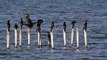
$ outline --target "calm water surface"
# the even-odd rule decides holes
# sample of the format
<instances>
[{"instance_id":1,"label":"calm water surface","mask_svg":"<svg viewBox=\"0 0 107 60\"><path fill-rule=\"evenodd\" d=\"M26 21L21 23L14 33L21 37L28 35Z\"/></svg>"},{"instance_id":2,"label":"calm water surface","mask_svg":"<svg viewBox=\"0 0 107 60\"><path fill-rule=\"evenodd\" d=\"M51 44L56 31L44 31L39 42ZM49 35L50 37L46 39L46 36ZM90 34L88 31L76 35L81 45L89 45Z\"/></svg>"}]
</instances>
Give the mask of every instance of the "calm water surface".
<instances>
[{"instance_id":1,"label":"calm water surface","mask_svg":"<svg viewBox=\"0 0 107 60\"><path fill-rule=\"evenodd\" d=\"M36 60L34 59L39 60L106 60L107 58L107 0L0 0L0 60ZM37 48L37 33L35 30L35 25L33 29L32 27L31 34L31 47L29 48L27 48L27 27L25 26L23 26L23 35L22 48L19 48L15 49L14 46L14 32L13 27L15 23L19 24L20 20L22 17L25 22L25 14L28 14L26 13L30 14L30 19L31 17L32 21L36 21L38 19L44 19L44 23L42 25L42 45L43 45L41 49ZM71 21L73 20L77 21L76 26L76 28L79 28L80 32L80 48L78 51L76 48L76 41L73 42L75 43L73 47L70 46L70 41L71 25ZM47 46L47 31L49 31L50 23L53 19L55 21L54 34L55 50L53 50ZM11 20L11 31L10 46L10 50L6 50L6 22L7 20ZM86 19L88 20L88 49L84 49L84 45L83 32L82 30L83 24ZM62 24L65 20L67 23L67 46L65 49L63 46Z\"/></svg>"}]
</instances>

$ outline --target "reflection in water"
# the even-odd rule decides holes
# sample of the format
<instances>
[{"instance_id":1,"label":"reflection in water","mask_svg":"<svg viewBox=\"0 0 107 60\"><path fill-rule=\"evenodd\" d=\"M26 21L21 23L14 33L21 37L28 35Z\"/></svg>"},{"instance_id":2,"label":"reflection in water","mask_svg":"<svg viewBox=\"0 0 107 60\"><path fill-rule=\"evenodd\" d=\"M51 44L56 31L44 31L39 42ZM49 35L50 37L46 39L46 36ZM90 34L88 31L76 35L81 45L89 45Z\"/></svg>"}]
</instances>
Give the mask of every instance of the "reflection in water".
<instances>
[{"instance_id":1,"label":"reflection in water","mask_svg":"<svg viewBox=\"0 0 107 60\"><path fill-rule=\"evenodd\" d=\"M77 48L76 53L80 53L80 50L78 49Z\"/></svg>"}]
</instances>

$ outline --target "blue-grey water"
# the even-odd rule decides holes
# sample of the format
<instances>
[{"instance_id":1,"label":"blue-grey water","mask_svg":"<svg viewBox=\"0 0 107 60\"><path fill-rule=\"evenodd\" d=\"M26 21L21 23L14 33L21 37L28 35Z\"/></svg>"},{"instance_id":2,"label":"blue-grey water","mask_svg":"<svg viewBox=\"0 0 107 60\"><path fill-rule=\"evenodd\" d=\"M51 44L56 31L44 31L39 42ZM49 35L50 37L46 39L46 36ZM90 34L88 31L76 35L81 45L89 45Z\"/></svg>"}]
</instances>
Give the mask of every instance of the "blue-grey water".
<instances>
[{"instance_id":1,"label":"blue-grey water","mask_svg":"<svg viewBox=\"0 0 107 60\"><path fill-rule=\"evenodd\" d=\"M107 0L0 0L0 60L40 60L106 60L107 58ZM15 50L14 43L14 25L16 22L19 26L20 18L22 18L25 22L25 14L30 14L30 19L31 17L32 21L36 21L39 19L43 19L44 21L44 22L41 27L42 33L42 45L43 45L41 49L39 48L37 48L37 33L35 30L35 25L31 30L31 47L29 48L27 48L27 27L25 26L23 26L23 33L22 44L22 48L16 48ZM70 39L71 29L71 21L73 20L77 21L75 28L79 28L80 36L80 48L78 51L76 48L76 36L74 39L74 45L72 48L70 44L71 37ZM53 50L47 46L47 31L49 31L50 23L53 19L55 22L54 32L54 36L55 50ZM88 49L84 49L84 40L82 28L83 28L83 24L85 20L88 20ZM7 20L11 20L11 24L10 43L10 50L7 50L6 47L6 26ZM67 46L65 49L63 46L63 41L62 26L64 21L66 21L67 25Z\"/></svg>"}]
</instances>

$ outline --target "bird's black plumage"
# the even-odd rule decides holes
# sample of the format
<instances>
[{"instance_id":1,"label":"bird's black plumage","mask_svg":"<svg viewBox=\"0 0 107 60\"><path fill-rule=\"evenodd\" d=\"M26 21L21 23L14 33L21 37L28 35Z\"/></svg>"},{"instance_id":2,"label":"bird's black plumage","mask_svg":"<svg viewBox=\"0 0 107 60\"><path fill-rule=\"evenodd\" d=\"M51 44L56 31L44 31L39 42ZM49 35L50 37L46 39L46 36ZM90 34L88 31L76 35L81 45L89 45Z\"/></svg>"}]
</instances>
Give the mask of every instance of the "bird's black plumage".
<instances>
[{"instance_id":1,"label":"bird's black plumage","mask_svg":"<svg viewBox=\"0 0 107 60\"><path fill-rule=\"evenodd\" d=\"M87 20L86 20L83 26L83 29L87 30Z\"/></svg>"},{"instance_id":2,"label":"bird's black plumage","mask_svg":"<svg viewBox=\"0 0 107 60\"><path fill-rule=\"evenodd\" d=\"M64 31L66 31L66 21L65 23L64 21L63 26Z\"/></svg>"},{"instance_id":3,"label":"bird's black plumage","mask_svg":"<svg viewBox=\"0 0 107 60\"><path fill-rule=\"evenodd\" d=\"M21 17L20 24L21 29L23 25L23 21Z\"/></svg>"},{"instance_id":4,"label":"bird's black plumage","mask_svg":"<svg viewBox=\"0 0 107 60\"><path fill-rule=\"evenodd\" d=\"M29 16L29 14L26 14L27 26L30 28L34 27L33 26L33 24Z\"/></svg>"},{"instance_id":5,"label":"bird's black plumage","mask_svg":"<svg viewBox=\"0 0 107 60\"><path fill-rule=\"evenodd\" d=\"M15 29L18 29L18 25L16 23L14 26Z\"/></svg>"},{"instance_id":6,"label":"bird's black plumage","mask_svg":"<svg viewBox=\"0 0 107 60\"><path fill-rule=\"evenodd\" d=\"M54 21L51 22L50 31L52 31L54 26Z\"/></svg>"},{"instance_id":7,"label":"bird's black plumage","mask_svg":"<svg viewBox=\"0 0 107 60\"><path fill-rule=\"evenodd\" d=\"M48 33L48 40L50 44L51 42L51 37L50 32L46 32Z\"/></svg>"},{"instance_id":8,"label":"bird's black plumage","mask_svg":"<svg viewBox=\"0 0 107 60\"><path fill-rule=\"evenodd\" d=\"M43 20L42 19L38 19L37 24L36 22L37 28L36 26L36 31L40 31L41 29L41 25L43 22Z\"/></svg>"},{"instance_id":9,"label":"bird's black plumage","mask_svg":"<svg viewBox=\"0 0 107 60\"><path fill-rule=\"evenodd\" d=\"M10 19L9 21L8 19L7 24L8 31L10 31Z\"/></svg>"},{"instance_id":10,"label":"bird's black plumage","mask_svg":"<svg viewBox=\"0 0 107 60\"><path fill-rule=\"evenodd\" d=\"M76 21L72 21L71 24L72 24L72 28L74 28Z\"/></svg>"}]
</instances>

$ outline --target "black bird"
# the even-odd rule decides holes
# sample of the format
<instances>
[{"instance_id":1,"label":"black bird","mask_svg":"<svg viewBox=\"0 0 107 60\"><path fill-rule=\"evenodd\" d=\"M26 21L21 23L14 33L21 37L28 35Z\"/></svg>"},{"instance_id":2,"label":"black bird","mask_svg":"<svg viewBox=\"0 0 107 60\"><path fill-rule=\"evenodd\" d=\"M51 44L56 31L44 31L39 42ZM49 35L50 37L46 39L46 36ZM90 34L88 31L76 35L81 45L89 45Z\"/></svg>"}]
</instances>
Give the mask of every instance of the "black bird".
<instances>
[{"instance_id":1,"label":"black bird","mask_svg":"<svg viewBox=\"0 0 107 60\"><path fill-rule=\"evenodd\" d=\"M37 27L36 25L36 31L40 31L41 29L41 25L43 22L43 20L42 19L38 19L37 24L36 22Z\"/></svg>"},{"instance_id":2,"label":"black bird","mask_svg":"<svg viewBox=\"0 0 107 60\"><path fill-rule=\"evenodd\" d=\"M31 28L33 27L33 24L29 16L29 14L27 14L26 17L27 22L27 26Z\"/></svg>"},{"instance_id":3,"label":"black bird","mask_svg":"<svg viewBox=\"0 0 107 60\"><path fill-rule=\"evenodd\" d=\"M72 24L72 28L74 28L76 21L72 21L71 24Z\"/></svg>"},{"instance_id":4,"label":"black bird","mask_svg":"<svg viewBox=\"0 0 107 60\"><path fill-rule=\"evenodd\" d=\"M66 31L66 21L65 23L64 21L63 26L64 31Z\"/></svg>"},{"instance_id":5,"label":"black bird","mask_svg":"<svg viewBox=\"0 0 107 60\"><path fill-rule=\"evenodd\" d=\"M7 24L8 31L10 31L10 19L9 21L8 19Z\"/></svg>"},{"instance_id":6,"label":"black bird","mask_svg":"<svg viewBox=\"0 0 107 60\"><path fill-rule=\"evenodd\" d=\"M50 31L52 31L54 26L54 21L51 22Z\"/></svg>"},{"instance_id":7,"label":"black bird","mask_svg":"<svg viewBox=\"0 0 107 60\"><path fill-rule=\"evenodd\" d=\"M50 45L51 41L51 39L50 32L46 32L48 33L48 45Z\"/></svg>"},{"instance_id":8,"label":"black bird","mask_svg":"<svg viewBox=\"0 0 107 60\"><path fill-rule=\"evenodd\" d=\"M18 25L16 23L14 26L15 29L18 29Z\"/></svg>"},{"instance_id":9,"label":"black bird","mask_svg":"<svg viewBox=\"0 0 107 60\"><path fill-rule=\"evenodd\" d=\"M83 29L87 30L87 20L86 20L83 26Z\"/></svg>"},{"instance_id":10,"label":"black bird","mask_svg":"<svg viewBox=\"0 0 107 60\"><path fill-rule=\"evenodd\" d=\"M22 19L21 17L20 24L21 29L23 25L23 23Z\"/></svg>"},{"instance_id":11,"label":"black bird","mask_svg":"<svg viewBox=\"0 0 107 60\"><path fill-rule=\"evenodd\" d=\"M26 16L27 24L23 24L29 27L30 28L32 28L34 25L35 24L38 22L32 22L30 18L29 14L26 14Z\"/></svg>"},{"instance_id":12,"label":"black bird","mask_svg":"<svg viewBox=\"0 0 107 60\"><path fill-rule=\"evenodd\" d=\"M22 27L23 25L23 19L21 17L20 23Z\"/></svg>"}]
</instances>

